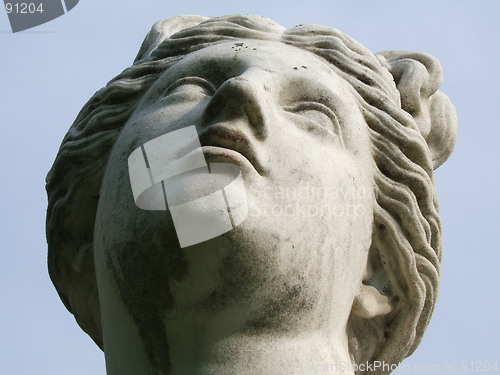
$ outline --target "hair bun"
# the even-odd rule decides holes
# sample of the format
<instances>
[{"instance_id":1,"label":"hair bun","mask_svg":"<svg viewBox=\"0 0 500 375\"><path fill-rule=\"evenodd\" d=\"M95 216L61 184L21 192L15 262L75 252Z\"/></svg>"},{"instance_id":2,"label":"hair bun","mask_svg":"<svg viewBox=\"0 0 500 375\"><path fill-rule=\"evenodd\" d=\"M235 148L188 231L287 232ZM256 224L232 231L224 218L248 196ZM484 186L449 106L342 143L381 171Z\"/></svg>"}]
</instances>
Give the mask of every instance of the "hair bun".
<instances>
[{"instance_id":1,"label":"hair bun","mask_svg":"<svg viewBox=\"0 0 500 375\"><path fill-rule=\"evenodd\" d=\"M385 58L400 95L401 103L401 108L411 115L414 119L431 152L434 170L440 166L450 155L456 142L457 130L457 118L455 109L448 97L438 90L442 82L442 69L437 59L431 55L421 52L391 50L378 53Z\"/></svg>"},{"instance_id":2,"label":"hair bun","mask_svg":"<svg viewBox=\"0 0 500 375\"><path fill-rule=\"evenodd\" d=\"M161 19L154 24L146 36L134 61L135 62L148 58L153 50L157 48L161 42L178 32L187 28L195 26L210 18L208 17L193 15L179 15Z\"/></svg>"}]
</instances>

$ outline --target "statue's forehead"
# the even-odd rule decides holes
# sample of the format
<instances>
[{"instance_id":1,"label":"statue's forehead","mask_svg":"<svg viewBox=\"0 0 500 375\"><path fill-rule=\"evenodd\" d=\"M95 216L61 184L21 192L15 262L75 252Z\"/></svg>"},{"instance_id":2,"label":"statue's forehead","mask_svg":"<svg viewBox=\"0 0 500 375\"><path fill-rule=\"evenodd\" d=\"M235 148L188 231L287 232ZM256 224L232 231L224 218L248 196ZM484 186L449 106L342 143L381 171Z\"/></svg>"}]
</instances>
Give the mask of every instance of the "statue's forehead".
<instances>
[{"instance_id":1,"label":"statue's forehead","mask_svg":"<svg viewBox=\"0 0 500 375\"><path fill-rule=\"evenodd\" d=\"M225 80L244 74L248 80L262 81L267 88L274 88L274 93L286 94L303 98L309 96L332 96L339 102L343 102L352 93L352 87L341 77L334 70L329 62L309 51L285 44L278 41L271 41L240 39L214 44L190 53L169 67L152 86L151 90L160 90L163 86L188 76L199 76L210 81L216 87L220 86Z\"/></svg>"},{"instance_id":2,"label":"statue's forehead","mask_svg":"<svg viewBox=\"0 0 500 375\"><path fill-rule=\"evenodd\" d=\"M311 52L304 49L289 45L279 41L269 40L243 39L237 39L235 40L218 42L188 54L179 62L185 64L191 64L198 65L202 62L216 61L220 63L232 63L234 64L243 63L266 66L279 65L284 68L292 65L292 68L298 68L311 65L318 71L332 72L330 64L320 57Z\"/></svg>"}]
</instances>

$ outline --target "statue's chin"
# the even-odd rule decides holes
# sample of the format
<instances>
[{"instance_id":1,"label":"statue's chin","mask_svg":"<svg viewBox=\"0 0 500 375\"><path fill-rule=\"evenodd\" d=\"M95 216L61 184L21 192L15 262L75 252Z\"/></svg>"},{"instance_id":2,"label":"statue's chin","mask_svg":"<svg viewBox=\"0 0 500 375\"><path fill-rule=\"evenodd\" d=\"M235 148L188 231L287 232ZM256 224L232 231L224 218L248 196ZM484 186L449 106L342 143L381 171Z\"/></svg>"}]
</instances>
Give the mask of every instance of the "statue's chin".
<instances>
[{"instance_id":1,"label":"statue's chin","mask_svg":"<svg viewBox=\"0 0 500 375\"><path fill-rule=\"evenodd\" d=\"M197 314L224 315L232 311L240 320L244 316L246 328L257 327L273 327L294 324L294 319L301 319L313 309L320 294L316 287L320 284L318 275L310 272L312 268L302 262L298 264L294 260L293 248L284 248L279 238L268 231L255 229L250 218L240 226L216 238L182 249L183 255L187 265L185 276L170 283L170 288L173 298L173 310L191 309Z\"/></svg>"}]
</instances>

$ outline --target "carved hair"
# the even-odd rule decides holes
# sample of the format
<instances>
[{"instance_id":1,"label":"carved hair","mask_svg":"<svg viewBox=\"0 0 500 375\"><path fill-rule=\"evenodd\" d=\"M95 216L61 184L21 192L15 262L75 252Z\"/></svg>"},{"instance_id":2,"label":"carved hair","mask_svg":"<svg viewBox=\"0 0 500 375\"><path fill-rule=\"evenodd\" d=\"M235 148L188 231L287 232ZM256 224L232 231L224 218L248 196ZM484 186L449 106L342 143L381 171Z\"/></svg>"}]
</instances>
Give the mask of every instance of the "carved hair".
<instances>
[{"instance_id":1,"label":"carved hair","mask_svg":"<svg viewBox=\"0 0 500 375\"><path fill-rule=\"evenodd\" d=\"M240 39L256 39L277 41L309 51L329 62L335 71L352 86L369 129L376 175L376 206L374 210L374 238L370 256L372 262L379 266L367 283L377 288L390 298L393 308L389 315L366 320L350 316L348 331L351 355L354 362L379 360L388 363L398 363L415 349L430 318L437 295L442 236L436 194L433 182L433 172L450 154L455 142L456 120L454 109L446 96L437 91L441 81L441 69L436 59L429 55L414 52L390 51L376 55L337 29L315 25L300 25L287 30L268 19L256 16L227 16L208 19L197 16L180 16L165 19L155 24L145 40L134 63L95 94L82 109L64 139L53 166L47 177L48 206L47 217L48 260L50 275L65 305L75 316L81 326L102 349L99 304L92 253L93 229L101 183L110 151L122 128L134 110L139 99L164 71L187 54L219 42Z\"/></svg>"}]
</instances>

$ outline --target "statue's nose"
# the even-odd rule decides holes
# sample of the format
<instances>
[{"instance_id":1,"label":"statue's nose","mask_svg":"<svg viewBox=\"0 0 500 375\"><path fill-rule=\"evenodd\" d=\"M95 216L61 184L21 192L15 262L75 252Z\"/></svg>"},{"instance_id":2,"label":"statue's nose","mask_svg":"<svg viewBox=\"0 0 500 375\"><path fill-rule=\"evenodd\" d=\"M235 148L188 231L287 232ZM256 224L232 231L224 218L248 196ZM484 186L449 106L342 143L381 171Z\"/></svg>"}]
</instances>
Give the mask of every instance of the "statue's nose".
<instances>
[{"instance_id":1,"label":"statue's nose","mask_svg":"<svg viewBox=\"0 0 500 375\"><path fill-rule=\"evenodd\" d=\"M267 130L268 115L266 111L269 107L266 103L266 92L261 82L253 80L249 77L242 75L227 80L220 86L210 101L203 114L203 124L207 124L222 122L239 119L245 119L251 127L257 138L261 139L266 137L268 128Z\"/></svg>"}]
</instances>

